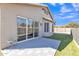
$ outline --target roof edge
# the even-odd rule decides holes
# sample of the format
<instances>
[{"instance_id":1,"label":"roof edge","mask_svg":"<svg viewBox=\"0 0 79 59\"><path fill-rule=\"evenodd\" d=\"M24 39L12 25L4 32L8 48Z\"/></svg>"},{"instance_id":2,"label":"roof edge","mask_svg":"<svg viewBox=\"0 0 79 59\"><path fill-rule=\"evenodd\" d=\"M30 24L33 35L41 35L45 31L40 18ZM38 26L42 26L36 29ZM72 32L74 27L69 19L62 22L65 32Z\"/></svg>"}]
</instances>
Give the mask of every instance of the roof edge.
<instances>
[{"instance_id":1,"label":"roof edge","mask_svg":"<svg viewBox=\"0 0 79 59\"><path fill-rule=\"evenodd\" d=\"M14 4L19 4L28 5L33 6L42 7L46 7L47 8L49 6L38 3L16 3Z\"/></svg>"}]
</instances>

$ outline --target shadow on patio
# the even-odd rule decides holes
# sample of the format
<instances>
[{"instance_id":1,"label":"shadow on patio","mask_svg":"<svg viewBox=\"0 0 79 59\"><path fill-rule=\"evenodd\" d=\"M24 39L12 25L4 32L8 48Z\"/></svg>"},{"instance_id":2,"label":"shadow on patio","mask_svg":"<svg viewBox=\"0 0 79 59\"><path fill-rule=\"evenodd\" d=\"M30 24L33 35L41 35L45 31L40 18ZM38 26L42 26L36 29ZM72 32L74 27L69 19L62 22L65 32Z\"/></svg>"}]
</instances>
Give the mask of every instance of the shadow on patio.
<instances>
[{"instance_id":1,"label":"shadow on patio","mask_svg":"<svg viewBox=\"0 0 79 59\"><path fill-rule=\"evenodd\" d=\"M60 34L56 33L58 34L54 33L55 34L50 37L47 38L54 39L61 41L60 46L58 48L59 51L63 50L73 39L72 35L64 34Z\"/></svg>"}]
</instances>

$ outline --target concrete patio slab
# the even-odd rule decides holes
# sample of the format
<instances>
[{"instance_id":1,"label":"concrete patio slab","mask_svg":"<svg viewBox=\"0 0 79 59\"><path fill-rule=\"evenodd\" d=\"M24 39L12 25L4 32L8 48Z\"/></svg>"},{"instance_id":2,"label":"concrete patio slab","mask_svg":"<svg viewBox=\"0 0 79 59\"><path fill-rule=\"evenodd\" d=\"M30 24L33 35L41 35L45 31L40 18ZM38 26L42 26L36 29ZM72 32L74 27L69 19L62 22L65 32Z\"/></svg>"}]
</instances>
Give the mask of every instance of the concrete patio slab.
<instances>
[{"instance_id":1,"label":"concrete patio slab","mask_svg":"<svg viewBox=\"0 0 79 59\"><path fill-rule=\"evenodd\" d=\"M52 39L54 40L46 38L40 38L38 39L37 39L26 41L20 43L14 44L14 45L3 50L2 51L4 55L9 56L54 56L55 53L60 43L60 41L56 40Z\"/></svg>"}]
</instances>

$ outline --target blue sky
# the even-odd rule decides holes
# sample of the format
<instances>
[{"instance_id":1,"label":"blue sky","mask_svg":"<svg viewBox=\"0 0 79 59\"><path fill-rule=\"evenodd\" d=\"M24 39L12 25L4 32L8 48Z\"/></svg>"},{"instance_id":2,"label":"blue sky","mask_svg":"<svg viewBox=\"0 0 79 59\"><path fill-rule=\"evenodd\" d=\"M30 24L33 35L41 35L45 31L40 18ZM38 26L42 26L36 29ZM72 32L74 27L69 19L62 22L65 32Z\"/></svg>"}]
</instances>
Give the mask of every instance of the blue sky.
<instances>
[{"instance_id":1,"label":"blue sky","mask_svg":"<svg viewBox=\"0 0 79 59\"><path fill-rule=\"evenodd\" d=\"M56 21L56 25L61 26L66 24L70 22L74 22L79 23L79 3L44 3L42 4L48 5L48 6L50 10L54 16L54 20Z\"/></svg>"}]
</instances>

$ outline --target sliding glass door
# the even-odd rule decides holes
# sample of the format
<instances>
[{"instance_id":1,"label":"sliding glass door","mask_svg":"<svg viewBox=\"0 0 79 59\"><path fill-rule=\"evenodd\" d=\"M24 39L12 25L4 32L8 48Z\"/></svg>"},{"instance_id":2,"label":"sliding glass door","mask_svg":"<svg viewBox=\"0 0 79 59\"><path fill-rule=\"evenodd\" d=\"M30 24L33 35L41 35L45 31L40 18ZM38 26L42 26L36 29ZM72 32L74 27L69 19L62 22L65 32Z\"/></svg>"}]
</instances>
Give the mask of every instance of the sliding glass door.
<instances>
[{"instance_id":1,"label":"sliding glass door","mask_svg":"<svg viewBox=\"0 0 79 59\"><path fill-rule=\"evenodd\" d=\"M35 21L34 21L31 19L29 19L28 22L28 36L27 37L29 38L38 37L39 33L39 22Z\"/></svg>"},{"instance_id":2,"label":"sliding glass door","mask_svg":"<svg viewBox=\"0 0 79 59\"><path fill-rule=\"evenodd\" d=\"M18 41L26 40L27 39L35 37L38 37L39 33L39 22L37 21L33 21L33 19L21 17L17 17L17 31Z\"/></svg>"}]
</instances>

